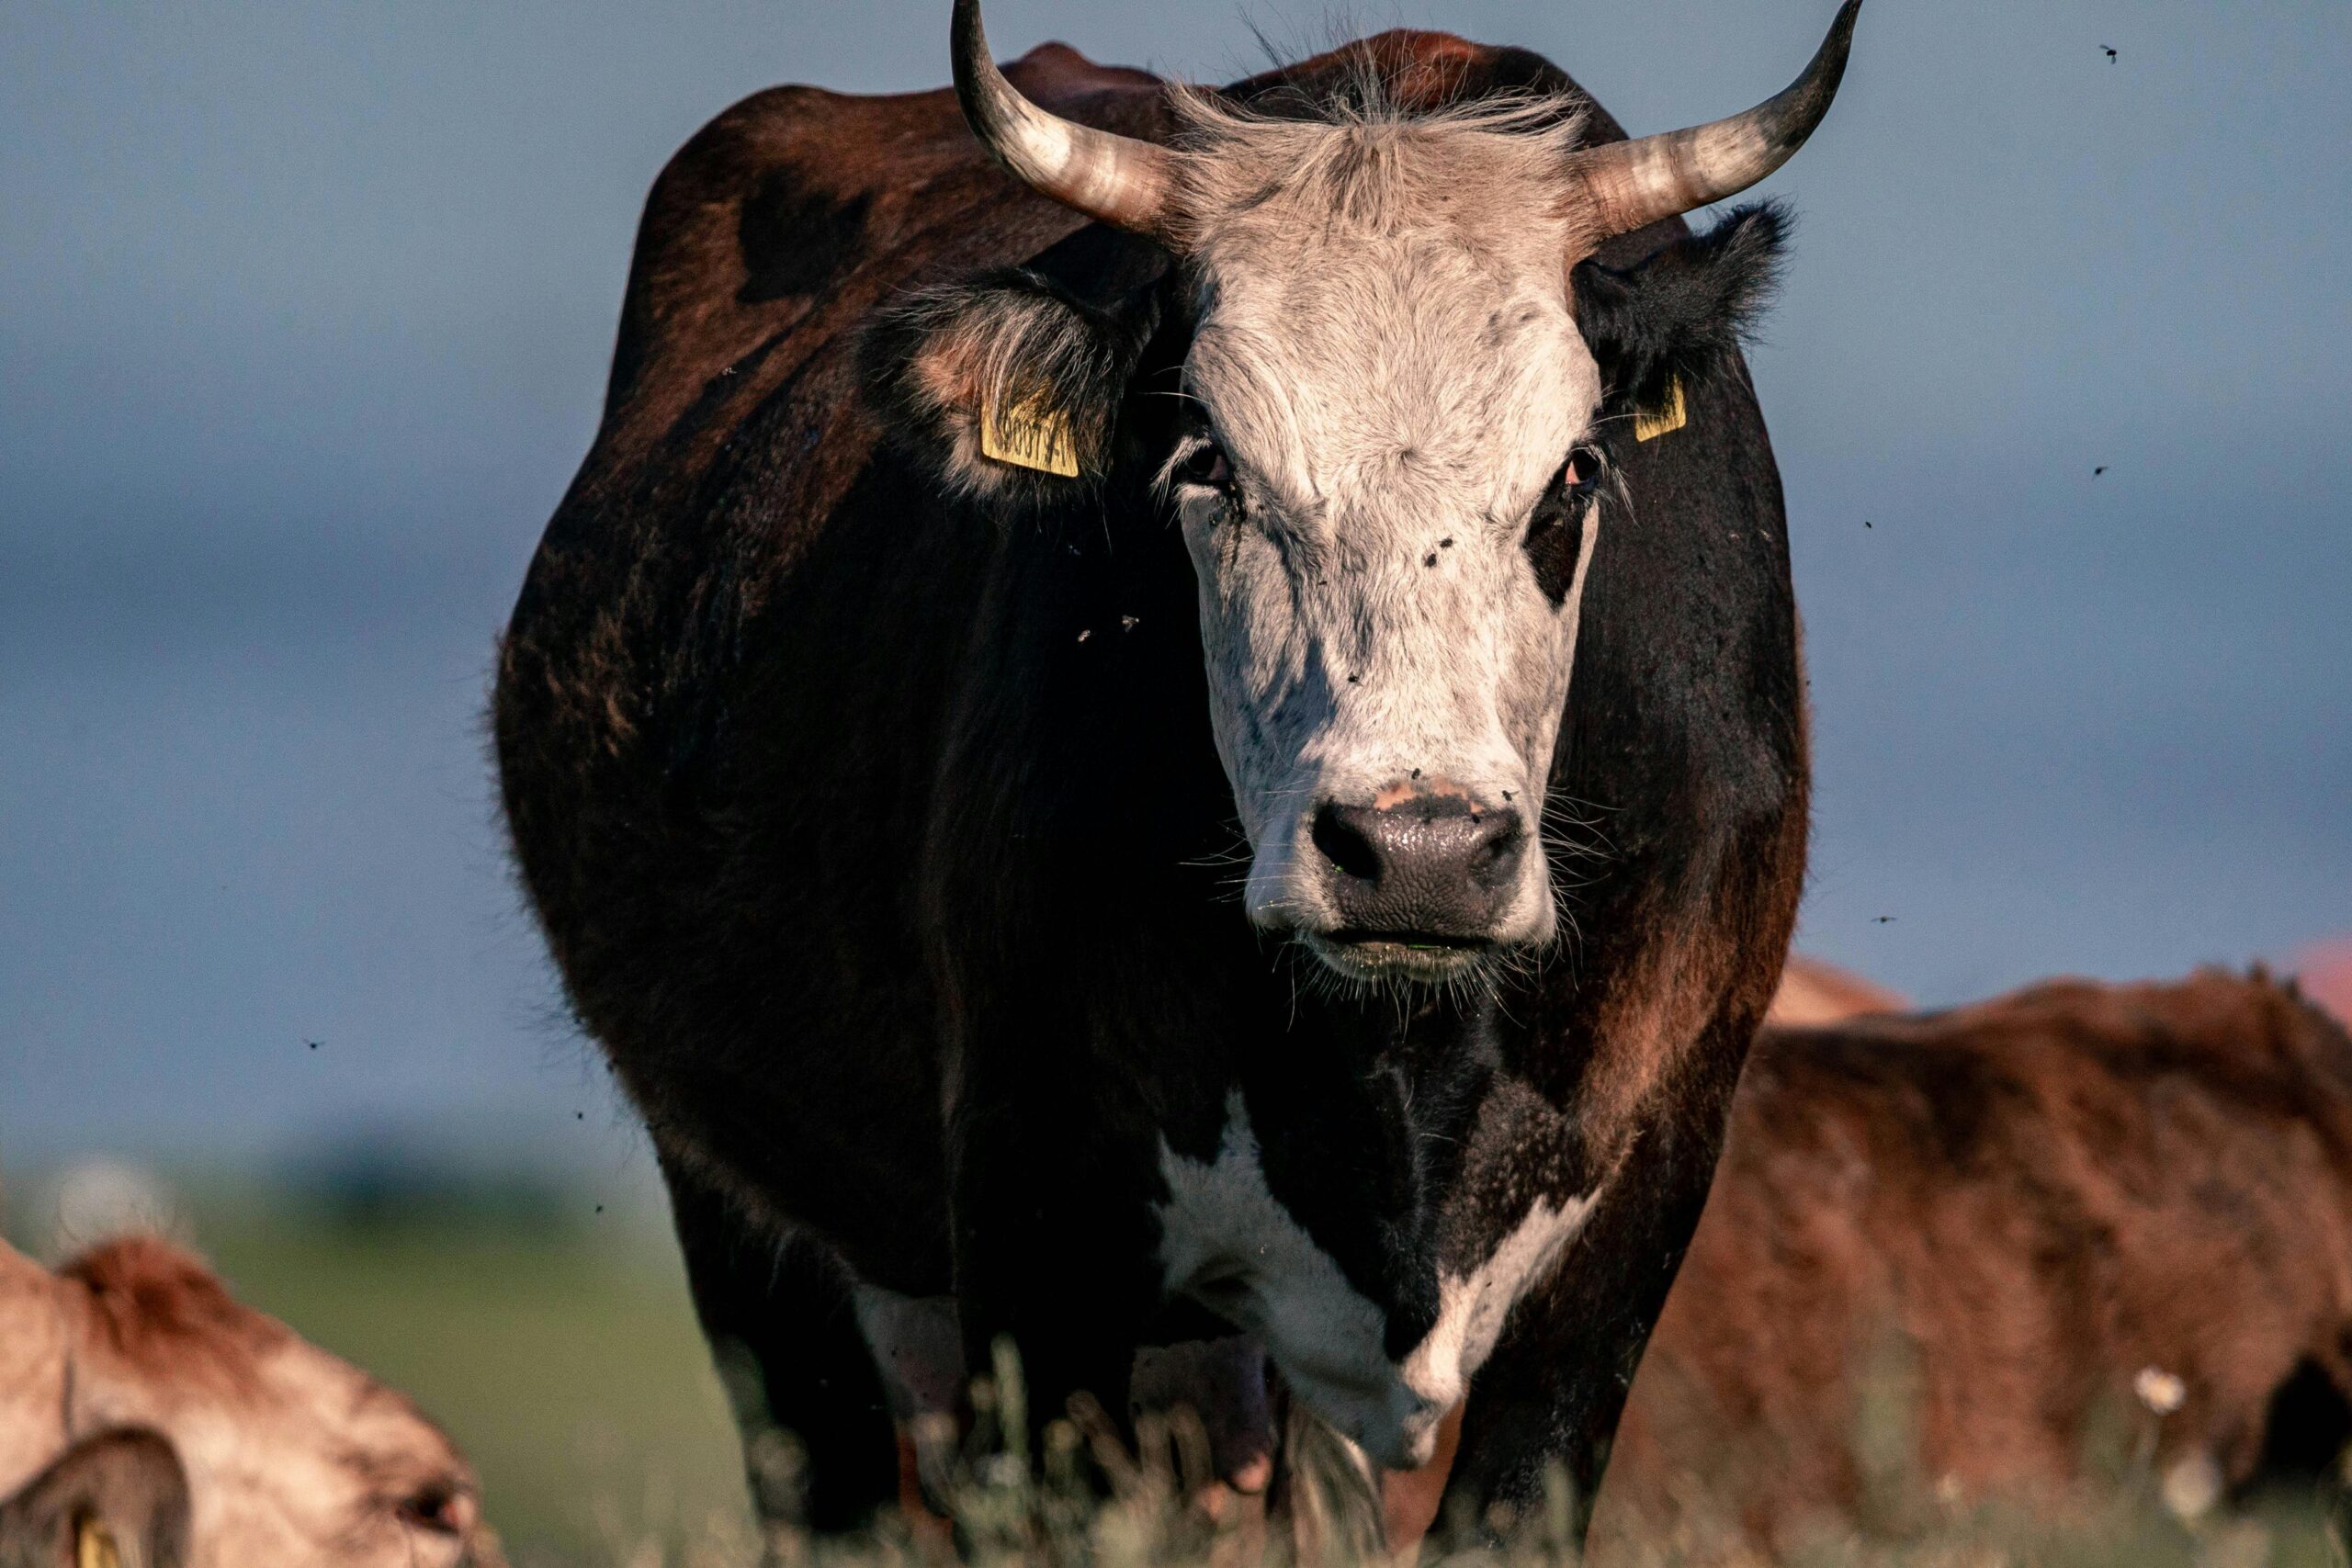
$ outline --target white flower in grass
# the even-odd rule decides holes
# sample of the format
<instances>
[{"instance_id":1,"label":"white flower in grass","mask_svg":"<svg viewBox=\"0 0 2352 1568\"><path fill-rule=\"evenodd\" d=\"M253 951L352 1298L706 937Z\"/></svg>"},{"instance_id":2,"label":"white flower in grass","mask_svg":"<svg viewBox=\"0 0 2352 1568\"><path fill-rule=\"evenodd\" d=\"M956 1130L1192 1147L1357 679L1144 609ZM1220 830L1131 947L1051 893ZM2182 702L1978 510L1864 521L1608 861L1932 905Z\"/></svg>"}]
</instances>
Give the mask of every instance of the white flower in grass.
<instances>
[{"instance_id":1,"label":"white flower in grass","mask_svg":"<svg viewBox=\"0 0 2352 1568\"><path fill-rule=\"evenodd\" d=\"M2135 1393L2143 1404L2159 1416L2167 1416L2181 1408L2186 1397L2186 1385L2181 1378L2153 1365L2141 1370L2134 1377L2133 1385Z\"/></svg>"},{"instance_id":2,"label":"white flower in grass","mask_svg":"<svg viewBox=\"0 0 2352 1568\"><path fill-rule=\"evenodd\" d=\"M2224 1483L2219 1467L2211 1456L2200 1450L2184 1456L2165 1470L2158 1487L2165 1505L2180 1519L2193 1522L2208 1513L2221 1498Z\"/></svg>"}]
</instances>

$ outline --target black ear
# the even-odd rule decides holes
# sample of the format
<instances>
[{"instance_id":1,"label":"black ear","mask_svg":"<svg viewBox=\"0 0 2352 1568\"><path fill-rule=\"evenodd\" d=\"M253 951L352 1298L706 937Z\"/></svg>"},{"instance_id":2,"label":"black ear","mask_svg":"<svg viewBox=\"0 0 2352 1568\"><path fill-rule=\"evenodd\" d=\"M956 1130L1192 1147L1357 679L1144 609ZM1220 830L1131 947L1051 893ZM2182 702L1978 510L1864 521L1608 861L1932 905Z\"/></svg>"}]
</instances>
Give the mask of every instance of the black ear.
<instances>
[{"instance_id":1,"label":"black ear","mask_svg":"<svg viewBox=\"0 0 2352 1568\"><path fill-rule=\"evenodd\" d=\"M1014 268L909 294L881 311L866 333L862 356L866 392L899 445L926 464L950 491L991 501L1050 502L1104 475L1120 404L1159 319L1159 289L1147 284L1097 303L1039 268ZM1053 469L1075 466L1075 476Z\"/></svg>"},{"instance_id":2,"label":"black ear","mask_svg":"<svg viewBox=\"0 0 2352 1568\"><path fill-rule=\"evenodd\" d=\"M153 1431L118 1427L83 1439L0 1505L0 1568L84 1568L92 1563L116 1564L122 1568L179 1568L187 1554L189 1505L186 1475L171 1442Z\"/></svg>"},{"instance_id":3,"label":"black ear","mask_svg":"<svg viewBox=\"0 0 2352 1568\"><path fill-rule=\"evenodd\" d=\"M1606 414L1658 409L1670 403L1673 382L1695 383L1717 373L1736 353L1770 301L1781 266L1789 218L1777 203L1737 208L1710 231L1675 241L1628 269L1612 269L1588 259L1572 270L1572 292L1578 328L1601 367Z\"/></svg>"}]
</instances>

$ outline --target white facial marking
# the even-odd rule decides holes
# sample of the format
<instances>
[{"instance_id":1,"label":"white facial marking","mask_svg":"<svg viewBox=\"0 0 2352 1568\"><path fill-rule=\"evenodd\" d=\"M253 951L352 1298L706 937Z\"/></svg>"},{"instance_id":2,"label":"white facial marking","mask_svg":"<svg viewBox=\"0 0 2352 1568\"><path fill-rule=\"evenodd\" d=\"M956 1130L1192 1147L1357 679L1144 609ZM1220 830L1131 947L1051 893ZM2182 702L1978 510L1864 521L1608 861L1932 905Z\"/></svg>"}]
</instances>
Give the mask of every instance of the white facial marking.
<instances>
[{"instance_id":1,"label":"white facial marking","mask_svg":"<svg viewBox=\"0 0 2352 1568\"><path fill-rule=\"evenodd\" d=\"M1348 1282L1340 1268L1270 1191L1247 1111L1238 1091L1228 1099L1227 1120L1216 1159L1204 1164L1163 1146L1161 1168L1171 1196L1160 1212L1162 1275L1170 1292L1189 1295L1261 1338L1291 1387L1327 1422L1389 1469L1413 1468L1429 1461L1438 1424L1494 1347L1512 1304L1554 1265L1589 1212L1595 1197L1583 1194L1556 1206L1540 1199L1486 1263L1466 1276L1444 1275L1440 1281L1441 1311L1431 1332L1400 1362L1385 1355L1384 1313Z\"/></svg>"},{"instance_id":2,"label":"white facial marking","mask_svg":"<svg viewBox=\"0 0 2352 1568\"><path fill-rule=\"evenodd\" d=\"M1198 161L1197 325L1184 378L1230 463L1231 492L1176 483L1187 543L1196 568L1215 734L1254 852L1246 904L1260 924L1315 935L1342 929L1312 822L1321 804L1359 807L1408 780L1444 780L1487 812L1516 812L1534 840L1573 660L1582 585L1596 530L1588 508L1573 591L1555 604L1523 547L1530 513L1576 444L1588 438L1601 390L1599 368L1577 328L1566 282L1578 220L1555 200L1564 132L1479 115L1330 124L1210 122ZM1498 945L1540 943L1555 919L1544 856L1525 853L1485 936Z\"/></svg>"}]
</instances>

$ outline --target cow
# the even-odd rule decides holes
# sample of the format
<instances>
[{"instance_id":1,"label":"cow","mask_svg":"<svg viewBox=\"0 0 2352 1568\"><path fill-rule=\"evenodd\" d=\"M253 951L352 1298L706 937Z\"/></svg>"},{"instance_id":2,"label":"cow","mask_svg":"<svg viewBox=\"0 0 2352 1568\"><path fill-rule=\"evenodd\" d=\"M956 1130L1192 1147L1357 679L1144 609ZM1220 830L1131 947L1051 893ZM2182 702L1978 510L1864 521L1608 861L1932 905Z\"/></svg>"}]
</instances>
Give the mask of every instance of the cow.
<instances>
[{"instance_id":1,"label":"cow","mask_svg":"<svg viewBox=\"0 0 2352 1568\"><path fill-rule=\"evenodd\" d=\"M0 1243L0 1540L39 1562L76 1518L106 1518L117 1550L197 1568L288 1568L325 1562L390 1568L502 1568L496 1537L481 1520L479 1484L464 1456L403 1396L235 1299L198 1260L157 1237L131 1235L94 1247L53 1272Z\"/></svg>"},{"instance_id":2,"label":"cow","mask_svg":"<svg viewBox=\"0 0 2352 1568\"><path fill-rule=\"evenodd\" d=\"M1908 1004L1902 995L1854 973L1816 959L1792 954L1764 1019L1767 1026L1799 1027L1836 1022L1857 1016L1905 1010Z\"/></svg>"},{"instance_id":3,"label":"cow","mask_svg":"<svg viewBox=\"0 0 2352 1568\"><path fill-rule=\"evenodd\" d=\"M2295 954L2290 969L2302 994L2352 1028L2352 937L2340 936L2307 945Z\"/></svg>"},{"instance_id":4,"label":"cow","mask_svg":"<svg viewBox=\"0 0 2352 1568\"><path fill-rule=\"evenodd\" d=\"M1780 972L1802 882L1810 775L1782 491L1738 345L1782 259L1782 212L1749 205L1694 234L1679 215L1741 192L1790 158L1826 113L1849 56L1857 0L1788 90L1730 119L1634 140L1544 59L1436 33L1391 32L1216 90L1179 86L1048 45L1001 70L973 0L956 0L955 90L868 98L786 86L747 98L695 134L656 180L639 229L600 430L531 563L499 650L492 728L513 851L573 1010L643 1117L667 1182L700 1321L730 1368L747 1439L785 1427L807 1445L791 1488L753 1479L763 1514L845 1530L901 1495L899 1434L953 1424L966 1377L1015 1346L1036 1422L1090 1393L1114 1422L1168 1385L1245 1411L1278 1394L1384 1465L1426 1460L1445 1411L1469 1400L1455 1483L1481 1521L1526 1506L1562 1464L1589 1495L1639 1352L1703 1200L1737 1070ZM1238 1484L1265 1474L1264 1419L1239 1419L1219 1463Z\"/></svg>"},{"instance_id":5,"label":"cow","mask_svg":"<svg viewBox=\"0 0 2352 1568\"><path fill-rule=\"evenodd\" d=\"M2340 1481L2337 1459L2352 1437L2352 1042L2336 1021L2278 981L2214 971L2166 985L2055 981L1953 1010L1763 1032L1742 1079L1713 1194L1642 1364L1600 1500L1596 1544L1695 1535L1729 1550L1793 1551L1820 1531L1917 1528L1951 1505L2064 1505L2139 1458L2184 1512L2276 1483Z\"/></svg>"}]
</instances>

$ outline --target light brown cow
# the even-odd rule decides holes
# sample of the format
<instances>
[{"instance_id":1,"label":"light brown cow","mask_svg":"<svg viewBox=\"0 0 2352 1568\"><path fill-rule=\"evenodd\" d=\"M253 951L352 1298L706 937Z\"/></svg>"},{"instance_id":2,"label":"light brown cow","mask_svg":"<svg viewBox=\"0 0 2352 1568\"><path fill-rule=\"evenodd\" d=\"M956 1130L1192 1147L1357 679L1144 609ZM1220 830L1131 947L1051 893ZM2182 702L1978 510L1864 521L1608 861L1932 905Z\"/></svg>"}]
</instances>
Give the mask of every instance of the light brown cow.
<instances>
[{"instance_id":1,"label":"light brown cow","mask_svg":"<svg viewBox=\"0 0 2352 1568\"><path fill-rule=\"evenodd\" d=\"M26 1490L78 1443L97 1434L141 1428L165 1438L185 1471L188 1501L187 1561L194 1568L291 1568L328 1562L389 1568L492 1568L502 1562L493 1536L481 1522L475 1475L457 1449L401 1395L238 1301L195 1258L153 1237L131 1236L97 1247L54 1273L0 1244L0 1498Z\"/></svg>"},{"instance_id":2,"label":"light brown cow","mask_svg":"<svg viewBox=\"0 0 2352 1568\"><path fill-rule=\"evenodd\" d=\"M2352 1425L2352 1039L2287 986L2208 971L2177 985L2056 982L1942 1014L1856 1018L1830 1028L1768 1031L1749 1060L1709 1207L1642 1366L1600 1499L1597 1539L1697 1519L1783 1548L1818 1526L1850 1527L1876 1464L1910 1479L1909 1505L1993 1496L2050 1501L2074 1493L2102 1430L2127 1455L2142 1444L2175 1505L2192 1509L2275 1478L2328 1472ZM1905 1391L1893 1428L1869 1412L1891 1387Z\"/></svg>"},{"instance_id":3,"label":"light brown cow","mask_svg":"<svg viewBox=\"0 0 2352 1568\"><path fill-rule=\"evenodd\" d=\"M2352 1028L2352 936L2339 936L2308 945L2296 954L2292 965L2300 990L2313 1002L2333 1013L2338 1020Z\"/></svg>"}]
</instances>

